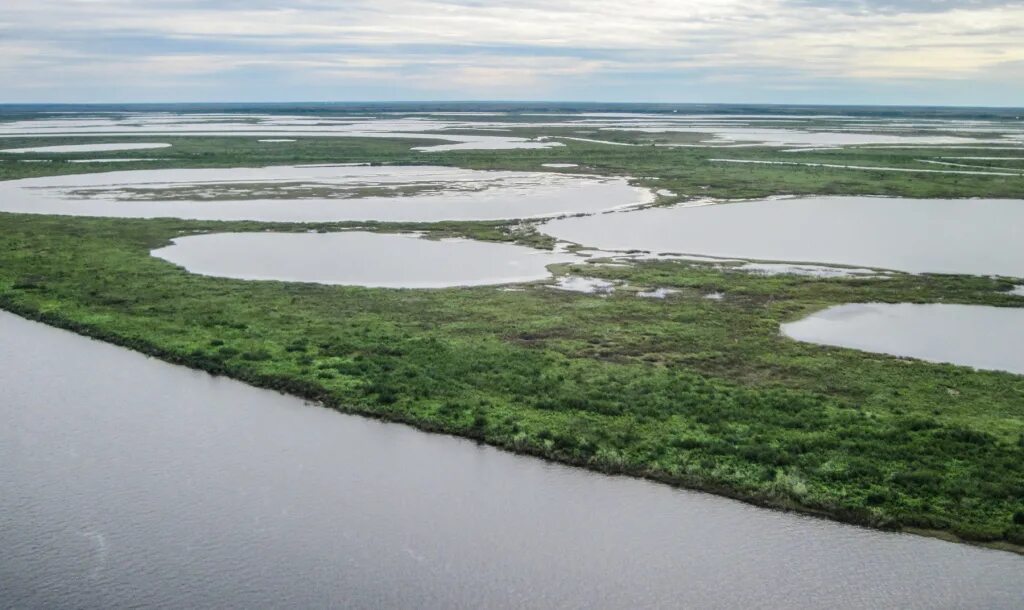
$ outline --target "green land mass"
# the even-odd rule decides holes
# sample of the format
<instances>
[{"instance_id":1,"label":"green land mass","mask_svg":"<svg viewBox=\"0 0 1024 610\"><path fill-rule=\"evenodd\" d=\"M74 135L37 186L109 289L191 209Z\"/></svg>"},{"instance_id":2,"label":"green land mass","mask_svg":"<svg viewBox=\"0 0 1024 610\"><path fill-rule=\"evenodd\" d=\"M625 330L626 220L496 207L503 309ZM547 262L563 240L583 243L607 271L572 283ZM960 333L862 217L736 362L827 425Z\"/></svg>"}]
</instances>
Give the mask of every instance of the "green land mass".
<instances>
[{"instance_id":1,"label":"green land mass","mask_svg":"<svg viewBox=\"0 0 1024 610\"><path fill-rule=\"evenodd\" d=\"M556 291L538 282L513 293L494 288L399 290L218 279L191 274L148 253L181 235L217 231L373 229L379 231L417 230L550 247L550 239L510 222L290 224L113 219L0 214L0 308L169 360L321 402L329 407L472 438L504 448L607 472L628 474L874 527L899 528L1024 551L1024 377L792 342L779 335L779 325L831 305L853 302L939 302L1022 307L1024 300L1005 293L1015 282L989 277L895 274L888 279L820 279L792 276L758 276L691 262L645 262L626 267L574 265L589 276L627 280L631 286L676 288L680 292L664 300L636 298L623 290L606 298ZM312 138L285 145L256 144L255 138L143 138L175 144L152 154L166 160L98 166L62 162L97 155L20 155L0 158L0 180L75 172L168 167L208 167L357 161L534 170L544 163L579 162L579 171L635 176L637 183L677 193L671 200L698 197L751 197L781 194L869 194L920 197L1024 197L1024 178L892 173L786 166L754 166L710 163L709 158L779 159L780 153L765 148L723 149L612 146L574 142L557 149L420 153L408 148L429 142ZM940 149L793 152L786 160L933 169L919 160L964 153ZM26 138L5 140L5 147L82 143L82 139ZM19 163L19 158L53 158L54 163ZM712 291L726 294L721 302L703 298Z\"/></svg>"}]
</instances>

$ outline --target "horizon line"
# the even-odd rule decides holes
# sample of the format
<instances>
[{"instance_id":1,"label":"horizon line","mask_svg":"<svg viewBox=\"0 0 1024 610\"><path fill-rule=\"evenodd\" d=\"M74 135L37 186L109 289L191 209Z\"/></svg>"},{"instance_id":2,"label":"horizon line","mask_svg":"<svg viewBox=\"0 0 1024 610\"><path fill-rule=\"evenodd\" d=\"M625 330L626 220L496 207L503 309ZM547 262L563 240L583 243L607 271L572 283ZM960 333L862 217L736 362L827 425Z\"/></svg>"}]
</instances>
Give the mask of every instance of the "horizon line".
<instances>
[{"instance_id":1,"label":"horizon line","mask_svg":"<svg viewBox=\"0 0 1024 610\"><path fill-rule=\"evenodd\" d=\"M776 102L679 102L583 100L563 100L547 99L525 100L482 99L446 100L426 99L407 99L403 100L313 100L291 101L189 101L101 102L90 101L82 102L0 102L0 107L35 106L112 106L233 105L354 105L363 104L386 105L434 104L441 105L468 104L520 104L525 105L548 104L558 105L579 104L633 106L741 106L784 107L879 108L962 109L1024 110L1024 106L1011 106L964 104L889 104L802 102L798 103Z\"/></svg>"}]
</instances>

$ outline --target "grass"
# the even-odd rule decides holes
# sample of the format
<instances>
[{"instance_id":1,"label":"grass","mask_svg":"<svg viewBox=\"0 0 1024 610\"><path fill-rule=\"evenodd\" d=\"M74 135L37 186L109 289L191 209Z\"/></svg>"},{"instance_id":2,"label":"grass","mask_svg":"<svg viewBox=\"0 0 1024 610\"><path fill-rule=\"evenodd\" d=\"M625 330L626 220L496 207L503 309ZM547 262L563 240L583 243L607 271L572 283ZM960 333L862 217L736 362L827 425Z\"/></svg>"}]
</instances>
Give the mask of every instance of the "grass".
<instances>
[{"instance_id":1,"label":"grass","mask_svg":"<svg viewBox=\"0 0 1024 610\"><path fill-rule=\"evenodd\" d=\"M789 276L762 277L685 262L648 262L629 267L575 266L586 275L680 290L667 300L639 299L624 293L601 298L530 285L520 293L494 289L397 290L229 280L194 276L147 253L178 236L209 231L326 230L362 226L377 230L415 230L550 246L550 240L514 223L272 225L267 223L79 218L0 214L0 308L176 362L323 402L330 407L477 439L501 447L607 472L630 474L869 526L927 531L1024 551L1024 377L796 343L779 336L778 325L831 305L852 302L951 302L1020 307L1023 299L1000 293L1014 283L1001 278L898 274L887 280L812 279ZM428 154L407 151L419 143L339 139L302 139L294 145L263 145L245 138L144 138L175 143L166 161L126 167L214 167L253 164L357 161L454 164L475 168L538 169L542 162L577 162L594 172L624 174L686 196L756 196L780 193L866 193L917 196L1023 196L1024 180L963 176L881 174L796 168L718 166L706 158L778 154L763 150L724 151L574 144L559 149ZM0 178L98 170L69 163L34 164L0 161ZM923 152L849 152L879 165L912 164ZM10 148L38 144L38 139L11 140ZM726 294L722 302L702 298L712 291Z\"/></svg>"}]
</instances>

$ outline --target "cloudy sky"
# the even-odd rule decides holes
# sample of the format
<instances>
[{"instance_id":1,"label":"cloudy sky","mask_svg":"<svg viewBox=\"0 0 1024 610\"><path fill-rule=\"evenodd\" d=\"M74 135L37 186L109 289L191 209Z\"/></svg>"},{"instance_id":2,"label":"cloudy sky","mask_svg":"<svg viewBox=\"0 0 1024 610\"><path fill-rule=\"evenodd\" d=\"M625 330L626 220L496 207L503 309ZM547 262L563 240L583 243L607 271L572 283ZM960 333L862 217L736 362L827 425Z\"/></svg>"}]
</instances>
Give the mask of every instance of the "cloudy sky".
<instances>
[{"instance_id":1,"label":"cloudy sky","mask_svg":"<svg viewBox=\"0 0 1024 610\"><path fill-rule=\"evenodd\" d=\"M0 102L467 100L474 99L699 102L866 103L1024 106L1024 0L556 0L1 0L0 13Z\"/></svg>"}]
</instances>

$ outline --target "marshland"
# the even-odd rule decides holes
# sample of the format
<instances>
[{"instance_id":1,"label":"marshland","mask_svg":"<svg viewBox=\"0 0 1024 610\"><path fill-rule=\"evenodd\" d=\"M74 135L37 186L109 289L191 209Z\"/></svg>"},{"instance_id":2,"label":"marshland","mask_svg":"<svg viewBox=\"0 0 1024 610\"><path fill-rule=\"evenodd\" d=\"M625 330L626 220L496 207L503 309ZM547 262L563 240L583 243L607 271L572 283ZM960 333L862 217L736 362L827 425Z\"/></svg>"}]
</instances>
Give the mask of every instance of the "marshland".
<instances>
[{"instance_id":1,"label":"marshland","mask_svg":"<svg viewBox=\"0 0 1024 610\"><path fill-rule=\"evenodd\" d=\"M1020 122L1000 112L866 114L862 111L713 110L565 106L550 110L467 104L425 109L407 106L144 111L128 107L98 116L85 109L61 119L27 110L0 112L0 148L27 151L0 155L0 307L18 316L118 346L112 347L4 316L6 415L30 436L12 434L0 476L0 500L14 524L48 501L48 486L19 495L25 481L101 476L101 501L81 492L42 526L59 531L78 509L94 511L98 525L83 530L80 554L98 561L110 544L151 549L153 565L175 565L184 555L169 536L210 511L239 516L212 533L211 566L233 565L257 548L241 524L297 540L289 552L311 585L287 590L297 604L317 604L316 587L361 591L361 604L407 605L426 589L438 605L452 600L434 578L402 580L392 594L365 584L392 577L403 561L429 565L456 556L459 574L479 569L479 588L458 599L477 604L583 605L598 589L567 593L544 574L571 575L558 545L579 550L585 570L623 588L618 606L647 593L652 606L683 598L693 605L746 603L772 579L794 587L846 577L854 565L873 565L832 595L786 598L792 606L944 603L1011 608L1024 594L1019 555L1024 547L1024 383L1015 346L1024 307L1021 248L1024 183ZM152 475L183 505L166 529L142 526L113 535L103 510L156 493ZM731 575L738 555L761 557L766 564L726 596L713 582L634 565L645 554L686 571L695 547ZM841 307L874 307L882 321L860 320L853 345L832 325L823 339L792 332ZM332 581L312 567L353 558L366 577ZM194 599L261 600L204 580ZM911 314L913 329L887 308L955 307L953 318ZM522 569L498 576L480 548L485 540ZM110 434L139 460L116 467L101 445ZM259 495L264 476L312 504ZM973 344L935 357L913 346L946 340ZM143 162L117 158L156 139L168 144ZM967 155L978 172L932 171ZM172 477L170 465L183 462L198 484ZM355 518L350 532L330 518L332 509ZM242 484L211 506L228 476ZM790 573L770 561L779 554L796 558ZM997 352L1016 364L991 364L984 356ZM203 473L205 460L224 472Z\"/></svg>"}]
</instances>

